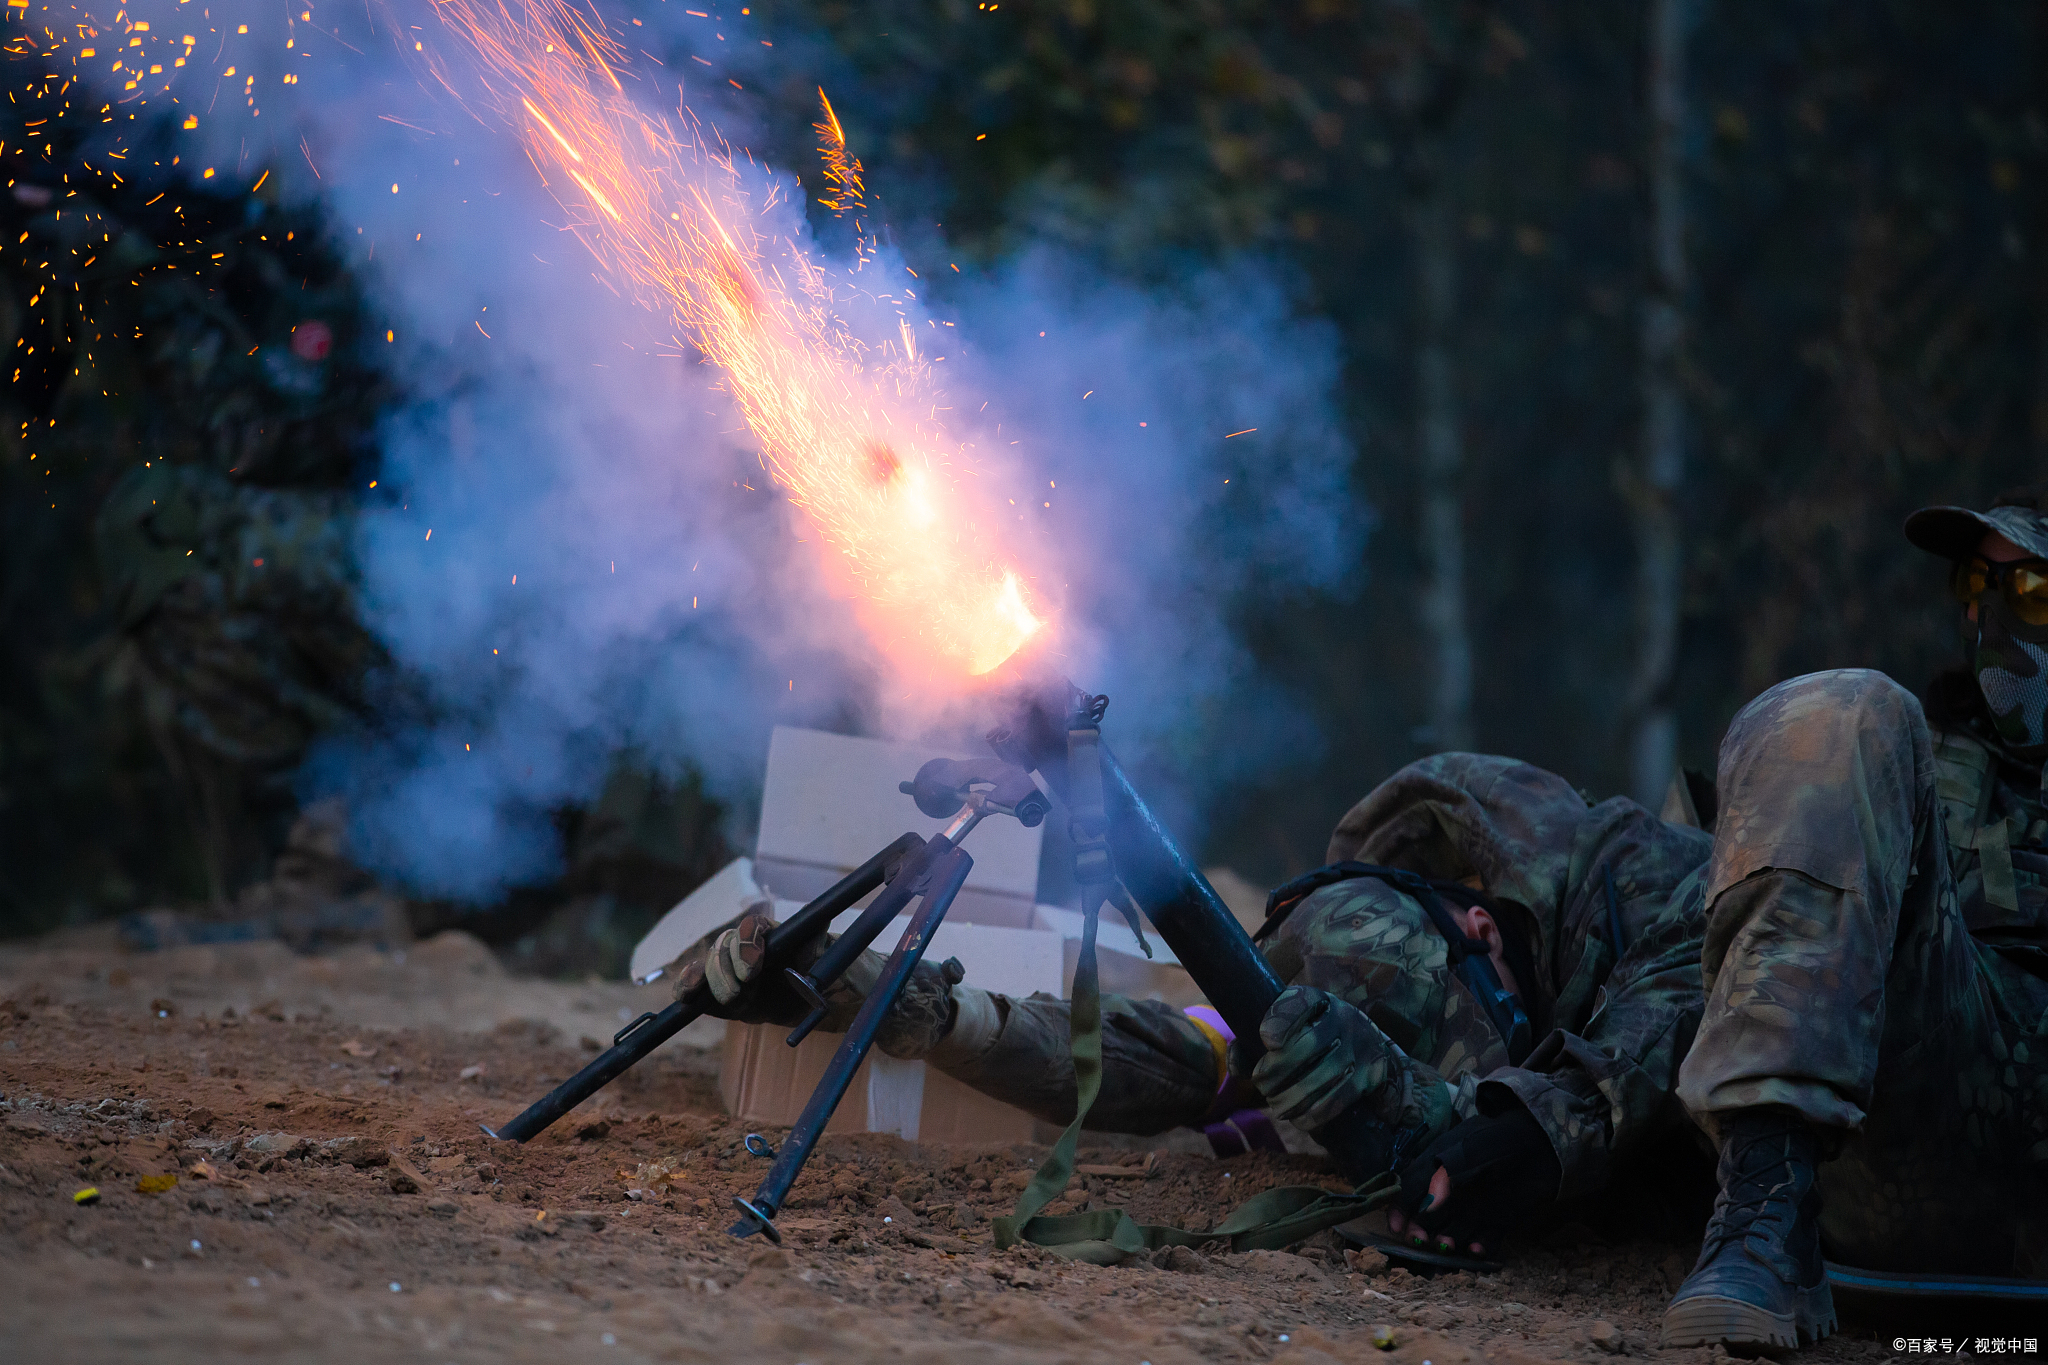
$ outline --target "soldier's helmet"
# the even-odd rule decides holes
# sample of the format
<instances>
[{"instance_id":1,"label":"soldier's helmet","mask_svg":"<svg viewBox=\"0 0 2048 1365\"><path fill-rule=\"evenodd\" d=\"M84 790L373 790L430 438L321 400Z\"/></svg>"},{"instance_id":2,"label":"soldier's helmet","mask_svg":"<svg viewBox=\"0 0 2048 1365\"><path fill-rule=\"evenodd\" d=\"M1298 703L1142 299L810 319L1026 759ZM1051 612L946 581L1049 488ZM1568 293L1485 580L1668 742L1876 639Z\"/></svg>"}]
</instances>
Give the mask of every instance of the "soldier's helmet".
<instances>
[{"instance_id":1,"label":"soldier's helmet","mask_svg":"<svg viewBox=\"0 0 2048 1365\"><path fill-rule=\"evenodd\" d=\"M1300 900L1281 925L1266 949L1281 975L1347 998L1362 1008L1376 1025L1409 1055L1433 1066L1453 1084L1466 1073L1484 1074L1510 1063L1506 1045L1479 1003L1450 970L1448 945L1416 898L1377 878L1356 878L1321 888Z\"/></svg>"},{"instance_id":2,"label":"soldier's helmet","mask_svg":"<svg viewBox=\"0 0 2048 1365\"><path fill-rule=\"evenodd\" d=\"M2002 492L1989 510L1981 512L1956 506L1932 506L1915 511L1905 522L1905 533L1913 545L1958 563L1972 557L1986 532L1997 532L2031 555L2048 559L2048 484Z\"/></svg>"}]
</instances>

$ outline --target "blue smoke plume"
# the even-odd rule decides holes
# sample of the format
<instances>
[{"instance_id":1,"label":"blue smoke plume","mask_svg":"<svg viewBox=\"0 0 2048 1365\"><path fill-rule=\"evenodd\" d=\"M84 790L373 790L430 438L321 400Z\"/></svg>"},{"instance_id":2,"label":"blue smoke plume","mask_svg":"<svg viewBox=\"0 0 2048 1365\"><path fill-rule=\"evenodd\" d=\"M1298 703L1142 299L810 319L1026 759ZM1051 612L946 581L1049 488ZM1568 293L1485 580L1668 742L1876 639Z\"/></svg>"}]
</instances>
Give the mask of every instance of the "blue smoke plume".
<instances>
[{"instance_id":1,"label":"blue smoke plume","mask_svg":"<svg viewBox=\"0 0 2048 1365\"><path fill-rule=\"evenodd\" d=\"M292 48L274 6L185 4L151 0L127 8L162 33L205 27L196 70L173 88L181 111L210 105L184 139L184 164L252 181L267 168L291 195L322 197L390 329L365 341L403 382L405 401L389 414L355 542L366 618L428 706L411 723L333 738L307 765L306 794L345 797L358 857L415 892L482 901L558 868L551 810L593 797L621 748L675 774L690 768L745 810L774 724L865 725L911 736L919 725L822 567L805 519L770 487L729 397L662 317L617 294L541 185L511 130L427 79L423 60L444 43L430 5L291 10ZM1335 410L1340 351L1332 328L1293 315L1285 274L1248 259L1195 270L1169 287L1137 287L1049 246L960 279L946 302L905 305L943 364L948 398L982 457L982 474L1018 505L1015 547L1062 620L1061 659L1077 682L1115 696L1111 728L1121 752L1182 774L1166 805L1189 836L1204 794L1313 739L1280 684L1253 669L1227 623L1242 593L1332 583L1354 566L1365 520L1350 488L1351 450ZM672 111L680 100L739 147L753 118L790 115L745 103L712 67L646 66L648 106ZM648 53L719 55L678 4L643 2L606 15ZM782 230L808 246L803 191L790 185ZM901 279L906 263L885 249L862 267ZM719 29L748 42L758 21L726 16Z\"/></svg>"}]
</instances>

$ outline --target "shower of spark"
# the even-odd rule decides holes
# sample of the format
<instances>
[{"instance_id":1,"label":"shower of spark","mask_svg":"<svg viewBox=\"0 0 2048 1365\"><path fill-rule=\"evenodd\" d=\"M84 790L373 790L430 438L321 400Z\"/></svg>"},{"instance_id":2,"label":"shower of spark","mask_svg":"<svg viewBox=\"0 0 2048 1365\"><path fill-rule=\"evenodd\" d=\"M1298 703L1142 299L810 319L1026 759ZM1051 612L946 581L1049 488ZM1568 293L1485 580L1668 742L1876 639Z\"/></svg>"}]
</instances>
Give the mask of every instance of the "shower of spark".
<instances>
[{"instance_id":1,"label":"shower of spark","mask_svg":"<svg viewBox=\"0 0 2048 1365\"><path fill-rule=\"evenodd\" d=\"M818 91L823 119L812 126L820 138L820 152L826 181L836 187L831 198L820 195L820 203L841 215L849 208L864 209L864 170L859 160L850 156L843 128L822 87Z\"/></svg>"},{"instance_id":2,"label":"shower of spark","mask_svg":"<svg viewBox=\"0 0 2048 1365\"><path fill-rule=\"evenodd\" d=\"M529 156L587 246L629 293L672 318L683 337L719 368L771 474L838 553L865 622L889 654L915 671L986 674L1041 628L1021 577L981 538L997 524L966 488L964 452L936 422L938 401L930 367L906 321L894 337L866 346L846 331L834 309L835 278L791 241L762 231L780 185L756 197L723 141L683 111L676 123L644 113L621 81L626 54L597 21L560 0L443 0L435 10L475 60L473 72L433 61L434 73L460 97L477 104L474 89L521 130ZM860 206L860 165L847 156L843 132L827 101L820 130L836 207Z\"/></svg>"},{"instance_id":3,"label":"shower of spark","mask_svg":"<svg viewBox=\"0 0 2048 1365\"><path fill-rule=\"evenodd\" d=\"M1007 521L972 493L967 447L939 424L943 401L907 319L882 340L852 336L834 304L855 291L790 240L763 228L783 188L751 189L731 148L683 109L674 121L645 113L627 93L627 50L570 0L436 0L434 8L472 60L447 63L409 27L402 29L413 52L457 98L501 114L521 133L528 155L583 241L628 293L673 320L681 337L719 368L772 476L836 553L825 559L852 591L864 623L900 666L938 676L988 673L1042 628L1022 576L996 553L995 527ZM50 98L106 95L98 113L117 149L151 103L177 103L179 128L189 134L202 122L175 93L203 82L210 116L263 117L252 59L265 47L295 68L265 79L298 85L313 43L339 41L317 22L311 0L285 6L278 30L190 14L190 6L166 4L153 20L119 7L110 19L63 0L9 0L4 48L13 58L49 63L29 76L27 93ZM857 217L866 210L861 163L850 155L840 120L821 89L818 134L829 210L856 213L857 267L871 263L875 243ZM212 182L216 168L202 165L196 178Z\"/></svg>"}]
</instances>

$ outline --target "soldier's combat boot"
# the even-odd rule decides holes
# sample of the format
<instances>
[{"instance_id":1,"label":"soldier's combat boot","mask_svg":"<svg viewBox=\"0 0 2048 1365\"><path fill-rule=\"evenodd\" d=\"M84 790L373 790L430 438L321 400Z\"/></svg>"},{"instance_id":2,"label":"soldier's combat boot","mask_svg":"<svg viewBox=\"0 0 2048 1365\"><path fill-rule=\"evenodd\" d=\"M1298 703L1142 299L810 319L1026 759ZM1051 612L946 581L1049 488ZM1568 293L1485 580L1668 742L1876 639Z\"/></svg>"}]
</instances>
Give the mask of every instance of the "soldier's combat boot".
<instances>
[{"instance_id":1,"label":"soldier's combat boot","mask_svg":"<svg viewBox=\"0 0 2048 1365\"><path fill-rule=\"evenodd\" d=\"M1837 1321L1820 1250L1817 1175L1822 1143L1814 1128L1784 1110L1758 1109L1730 1113L1721 1118L1722 1143L1717 1174L1720 1189L1699 1260L1666 1309L1661 1342L1665 1347L1725 1344L1731 1348L1794 1349L1832 1334Z\"/></svg>"}]
</instances>

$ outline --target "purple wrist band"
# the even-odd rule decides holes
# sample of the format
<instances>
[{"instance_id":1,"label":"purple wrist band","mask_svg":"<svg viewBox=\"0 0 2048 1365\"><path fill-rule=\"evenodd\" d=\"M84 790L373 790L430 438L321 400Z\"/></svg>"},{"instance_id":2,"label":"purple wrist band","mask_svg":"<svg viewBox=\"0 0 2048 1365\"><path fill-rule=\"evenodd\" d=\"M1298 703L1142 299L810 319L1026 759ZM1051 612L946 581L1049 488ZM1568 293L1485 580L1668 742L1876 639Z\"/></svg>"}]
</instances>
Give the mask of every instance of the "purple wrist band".
<instances>
[{"instance_id":1,"label":"purple wrist band","mask_svg":"<svg viewBox=\"0 0 2048 1365\"><path fill-rule=\"evenodd\" d=\"M1201 1125L1216 1157L1227 1157L1260 1150L1285 1153L1286 1147L1268 1116L1262 1110L1246 1108L1233 1111L1220 1121ZM1229 1044L1235 1041L1235 1033L1214 1008L1206 1005L1184 1007L1184 1015L1213 1029ZM1217 1091L1219 1098L1231 1087L1232 1079L1226 1075Z\"/></svg>"}]
</instances>

